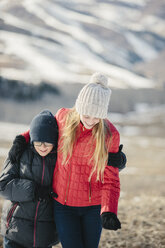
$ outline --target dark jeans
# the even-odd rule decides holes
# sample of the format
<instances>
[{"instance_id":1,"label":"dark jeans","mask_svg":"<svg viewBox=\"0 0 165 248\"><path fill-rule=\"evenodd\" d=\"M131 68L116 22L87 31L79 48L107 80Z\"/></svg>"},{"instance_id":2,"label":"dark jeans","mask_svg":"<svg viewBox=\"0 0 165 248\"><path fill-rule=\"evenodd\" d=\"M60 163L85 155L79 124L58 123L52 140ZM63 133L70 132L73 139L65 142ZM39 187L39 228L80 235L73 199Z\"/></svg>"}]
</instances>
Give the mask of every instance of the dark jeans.
<instances>
[{"instance_id":1,"label":"dark jeans","mask_svg":"<svg viewBox=\"0 0 165 248\"><path fill-rule=\"evenodd\" d=\"M26 247L22 246L15 242L6 238L7 237L4 237L3 242L3 248L24 248ZM50 246L49 248L51 248Z\"/></svg>"},{"instance_id":2,"label":"dark jeans","mask_svg":"<svg viewBox=\"0 0 165 248\"><path fill-rule=\"evenodd\" d=\"M100 238L102 229L100 214L101 207L100 205L87 207L72 207L64 205L61 204L56 201L54 201L54 215L57 229L61 243L63 248L97 248L99 243Z\"/></svg>"}]
</instances>

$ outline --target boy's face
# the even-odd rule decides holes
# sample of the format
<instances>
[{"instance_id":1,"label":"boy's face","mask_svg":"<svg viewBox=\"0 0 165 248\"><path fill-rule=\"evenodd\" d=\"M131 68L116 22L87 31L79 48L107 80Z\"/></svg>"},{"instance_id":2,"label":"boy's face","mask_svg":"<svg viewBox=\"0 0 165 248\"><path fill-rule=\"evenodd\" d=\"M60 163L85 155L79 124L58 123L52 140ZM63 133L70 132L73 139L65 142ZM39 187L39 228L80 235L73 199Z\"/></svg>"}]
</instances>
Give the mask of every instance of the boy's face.
<instances>
[{"instance_id":1,"label":"boy's face","mask_svg":"<svg viewBox=\"0 0 165 248\"><path fill-rule=\"evenodd\" d=\"M40 156L44 157L49 154L52 150L53 148L53 144L45 142L33 142L35 150L37 151Z\"/></svg>"}]
</instances>

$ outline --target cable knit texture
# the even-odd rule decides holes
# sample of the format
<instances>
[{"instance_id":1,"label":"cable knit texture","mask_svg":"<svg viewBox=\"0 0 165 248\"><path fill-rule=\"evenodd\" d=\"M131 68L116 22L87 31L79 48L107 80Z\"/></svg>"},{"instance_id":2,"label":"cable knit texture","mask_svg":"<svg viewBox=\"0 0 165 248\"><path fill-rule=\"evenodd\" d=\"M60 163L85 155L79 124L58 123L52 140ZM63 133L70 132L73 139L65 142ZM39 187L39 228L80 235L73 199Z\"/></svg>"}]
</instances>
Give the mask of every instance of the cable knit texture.
<instances>
[{"instance_id":1,"label":"cable knit texture","mask_svg":"<svg viewBox=\"0 0 165 248\"><path fill-rule=\"evenodd\" d=\"M56 194L57 192L58 198L55 199L62 204L65 204L69 206L88 206L97 205L101 204L102 209L101 212L112 212L117 214L118 201L119 197L120 189L119 174L118 169L110 166L106 166L104 174L104 183L96 182L96 174L93 175L90 182L88 181L91 170L94 163L90 162L91 155L95 148L93 144L89 142L92 135L92 130L85 129L80 122L79 127L80 132L76 143L73 150L72 156L68 163L62 166L62 155L60 151L58 152L57 161L54 173L53 182L53 189ZM108 152L118 152L119 144L120 141L119 134L115 127L107 120L110 129L112 134L112 141ZM64 118L69 110L63 108L57 112L56 117L59 129L59 141L65 124ZM61 146L60 140L57 147Z\"/></svg>"},{"instance_id":2,"label":"cable knit texture","mask_svg":"<svg viewBox=\"0 0 165 248\"><path fill-rule=\"evenodd\" d=\"M75 104L76 110L80 115L87 115L103 119L107 118L108 107L110 99L111 94L111 90L108 85L108 78L104 75L100 73L94 73L91 77L90 82L83 87L80 92L78 96Z\"/></svg>"}]
</instances>

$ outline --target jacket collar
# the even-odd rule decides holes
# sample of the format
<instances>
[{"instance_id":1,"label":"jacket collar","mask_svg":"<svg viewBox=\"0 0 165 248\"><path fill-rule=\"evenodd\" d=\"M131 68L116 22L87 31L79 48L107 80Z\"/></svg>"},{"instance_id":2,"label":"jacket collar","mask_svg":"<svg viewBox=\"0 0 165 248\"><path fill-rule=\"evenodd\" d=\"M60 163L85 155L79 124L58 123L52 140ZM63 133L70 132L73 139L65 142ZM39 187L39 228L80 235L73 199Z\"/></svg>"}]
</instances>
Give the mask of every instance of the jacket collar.
<instances>
[{"instance_id":1,"label":"jacket collar","mask_svg":"<svg viewBox=\"0 0 165 248\"><path fill-rule=\"evenodd\" d=\"M90 133L92 133L92 129L94 128L90 129L85 128L85 127L81 121L80 122L79 126L80 128L80 132L85 134Z\"/></svg>"}]
</instances>

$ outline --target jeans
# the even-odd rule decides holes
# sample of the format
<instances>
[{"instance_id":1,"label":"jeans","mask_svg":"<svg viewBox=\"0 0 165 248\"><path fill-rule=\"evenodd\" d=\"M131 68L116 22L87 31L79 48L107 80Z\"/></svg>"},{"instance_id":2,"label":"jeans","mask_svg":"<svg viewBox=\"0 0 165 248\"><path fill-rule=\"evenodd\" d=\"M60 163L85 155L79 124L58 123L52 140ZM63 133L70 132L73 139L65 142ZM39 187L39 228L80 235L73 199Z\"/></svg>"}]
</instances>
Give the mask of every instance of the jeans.
<instances>
[{"instance_id":1,"label":"jeans","mask_svg":"<svg viewBox=\"0 0 165 248\"><path fill-rule=\"evenodd\" d=\"M26 247L22 246L19 244L13 241L8 239L5 237L4 236L3 243L3 248L24 248ZM50 246L49 248L51 248Z\"/></svg>"},{"instance_id":2,"label":"jeans","mask_svg":"<svg viewBox=\"0 0 165 248\"><path fill-rule=\"evenodd\" d=\"M61 204L54 200L54 216L59 237L60 240L63 248L96 248L98 247L102 229L100 214L101 206L99 205L95 206L83 207L72 207L64 205Z\"/></svg>"}]
</instances>

